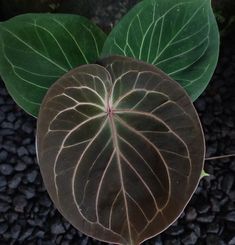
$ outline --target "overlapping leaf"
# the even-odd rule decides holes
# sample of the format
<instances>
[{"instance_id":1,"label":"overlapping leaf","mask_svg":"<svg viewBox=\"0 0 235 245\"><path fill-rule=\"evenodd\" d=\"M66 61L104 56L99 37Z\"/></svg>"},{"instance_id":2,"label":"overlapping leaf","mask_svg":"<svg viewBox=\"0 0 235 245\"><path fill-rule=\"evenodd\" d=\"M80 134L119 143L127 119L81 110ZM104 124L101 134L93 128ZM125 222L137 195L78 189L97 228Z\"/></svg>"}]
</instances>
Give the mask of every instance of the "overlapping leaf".
<instances>
[{"instance_id":1,"label":"overlapping leaf","mask_svg":"<svg viewBox=\"0 0 235 245\"><path fill-rule=\"evenodd\" d=\"M204 143L203 134L197 114L186 92L174 81L155 67L132 59L119 57L113 57L103 60L97 65L84 65L70 72L56 82L50 89L43 102L39 115L37 133L37 144L39 164L47 190L59 210L73 225L83 232L98 239L113 243L135 245L159 233L168 227L181 213L195 189L199 181L204 159Z\"/></svg>"},{"instance_id":2,"label":"overlapping leaf","mask_svg":"<svg viewBox=\"0 0 235 245\"><path fill-rule=\"evenodd\" d=\"M0 23L0 73L6 85L9 92L17 103L25 110L32 115L37 116L41 102L48 89L58 78L79 65L93 62L98 58L105 39L105 34L96 26L86 19L80 16L60 14L28 14L15 17L8 21Z\"/></svg>"},{"instance_id":3,"label":"overlapping leaf","mask_svg":"<svg viewBox=\"0 0 235 245\"><path fill-rule=\"evenodd\" d=\"M219 44L219 34L216 22L211 6L211 0L144 0L133 8L114 28L105 43L103 50L103 56L118 54L133 57L155 65L181 84L186 90L194 101L204 90L211 78L218 60Z\"/></svg>"}]
</instances>

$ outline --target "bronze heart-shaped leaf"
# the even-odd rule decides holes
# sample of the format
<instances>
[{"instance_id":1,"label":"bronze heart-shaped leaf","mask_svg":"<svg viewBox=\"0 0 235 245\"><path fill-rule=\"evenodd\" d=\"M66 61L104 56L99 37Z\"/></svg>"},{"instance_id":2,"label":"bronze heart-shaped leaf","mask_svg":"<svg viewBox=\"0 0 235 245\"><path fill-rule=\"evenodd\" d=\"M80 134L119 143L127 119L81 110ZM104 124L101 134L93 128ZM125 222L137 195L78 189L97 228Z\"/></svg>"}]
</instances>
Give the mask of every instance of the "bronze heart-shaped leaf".
<instances>
[{"instance_id":1,"label":"bronze heart-shaped leaf","mask_svg":"<svg viewBox=\"0 0 235 245\"><path fill-rule=\"evenodd\" d=\"M178 217L188 202L198 183L203 166L205 149L203 133L197 114L189 97L181 86L155 67L133 59L115 56L102 60L97 64L81 66L68 73L60 79L52 86L44 99L40 112L37 130L37 144L39 164L46 187L57 208L73 225L81 231L95 238L112 243L135 245L163 231Z\"/></svg>"}]
</instances>

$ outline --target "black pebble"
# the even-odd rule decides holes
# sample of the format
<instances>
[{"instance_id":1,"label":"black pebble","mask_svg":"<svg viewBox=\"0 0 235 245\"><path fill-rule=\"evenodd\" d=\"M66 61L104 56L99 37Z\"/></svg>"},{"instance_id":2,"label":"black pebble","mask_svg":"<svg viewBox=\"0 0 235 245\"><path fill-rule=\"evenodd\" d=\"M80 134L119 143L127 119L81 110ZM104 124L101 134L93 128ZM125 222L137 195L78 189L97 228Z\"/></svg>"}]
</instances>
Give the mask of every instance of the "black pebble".
<instances>
[{"instance_id":1,"label":"black pebble","mask_svg":"<svg viewBox=\"0 0 235 245\"><path fill-rule=\"evenodd\" d=\"M235 160L233 160L230 164L230 169L235 172Z\"/></svg>"},{"instance_id":2,"label":"black pebble","mask_svg":"<svg viewBox=\"0 0 235 245\"><path fill-rule=\"evenodd\" d=\"M8 156L8 155L7 151L3 150L0 150L0 162L6 161L6 160Z\"/></svg>"},{"instance_id":3,"label":"black pebble","mask_svg":"<svg viewBox=\"0 0 235 245\"><path fill-rule=\"evenodd\" d=\"M182 239L183 240L181 240L184 245L192 245L196 244L198 239L197 235L193 232L190 233L185 235Z\"/></svg>"},{"instance_id":4,"label":"black pebble","mask_svg":"<svg viewBox=\"0 0 235 245\"><path fill-rule=\"evenodd\" d=\"M25 155L28 155L28 153L27 149L23 146L22 146L18 148L17 151L18 156L21 157Z\"/></svg>"},{"instance_id":5,"label":"black pebble","mask_svg":"<svg viewBox=\"0 0 235 245\"><path fill-rule=\"evenodd\" d=\"M34 197L35 195L35 189L29 186L24 186L20 188L21 193L25 195L24 196L28 199L30 199Z\"/></svg>"},{"instance_id":6,"label":"black pebble","mask_svg":"<svg viewBox=\"0 0 235 245\"><path fill-rule=\"evenodd\" d=\"M27 148L28 152L32 155L35 155L36 154L36 150L34 145L30 144L32 145L28 145Z\"/></svg>"},{"instance_id":7,"label":"black pebble","mask_svg":"<svg viewBox=\"0 0 235 245\"><path fill-rule=\"evenodd\" d=\"M7 215L7 219L10 224L12 224L16 221L18 220L19 214L15 212L11 212Z\"/></svg>"},{"instance_id":8,"label":"black pebble","mask_svg":"<svg viewBox=\"0 0 235 245\"><path fill-rule=\"evenodd\" d=\"M22 159L23 162L28 165L34 164L35 162L31 157L27 156L23 156Z\"/></svg>"},{"instance_id":9,"label":"black pebble","mask_svg":"<svg viewBox=\"0 0 235 245\"><path fill-rule=\"evenodd\" d=\"M27 205L27 201L26 199L23 195L19 195L17 196L13 199L13 203L15 211L23 213L21 212L24 212L24 209Z\"/></svg>"},{"instance_id":10,"label":"black pebble","mask_svg":"<svg viewBox=\"0 0 235 245\"><path fill-rule=\"evenodd\" d=\"M210 200L211 204L211 208L213 212L220 212L220 204L218 200L214 198L211 198Z\"/></svg>"},{"instance_id":11,"label":"black pebble","mask_svg":"<svg viewBox=\"0 0 235 245\"><path fill-rule=\"evenodd\" d=\"M165 232L168 234L174 236L178 236L184 232L184 231L183 227L182 227L178 225L179 226L173 226L169 227L169 229Z\"/></svg>"},{"instance_id":12,"label":"black pebble","mask_svg":"<svg viewBox=\"0 0 235 245\"><path fill-rule=\"evenodd\" d=\"M13 167L9 164L0 164L0 173L2 173L2 174L7 176L12 174L13 170Z\"/></svg>"},{"instance_id":13,"label":"black pebble","mask_svg":"<svg viewBox=\"0 0 235 245\"><path fill-rule=\"evenodd\" d=\"M21 120L17 120L14 124L14 129L17 130L21 127L22 121Z\"/></svg>"},{"instance_id":14,"label":"black pebble","mask_svg":"<svg viewBox=\"0 0 235 245\"><path fill-rule=\"evenodd\" d=\"M40 205L42 205L44 207L49 208L52 204L51 200L50 199L47 194L41 194L39 201Z\"/></svg>"},{"instance_id":15,"label":"black pebble","mask_svg":"<svg viewBox=\"0 0 235 245\"><path fill-rule=\"evenodd\" d=\"M0 235L4 234L7 230L8 229L8 225L5 223L0 223Z\"/></svg>"},{"instance_id":16,"label":"black pebble","mask_svg":"<svg viewBox=\"0 0 235 245\"><path fill-rule=\"evenodd\" d=\"M8 184L9 188L10 188L14 189L18 187L22 179L22 175L20 174L15 174L17 175L13 176L11 180L10 180Z\"/></svg>"},{"instance_id":17,"label":"black pebble","mask_svg":"<svg viewBox=\"0 0 235 245\"><path fill-rule=\"evenodd\" d=\"M19 236L21 231L21 226L17 224L16 224L12 226L11 229L11 237L14 239L18 239Z\"/></svg>"},{"instance_id":18,"label":"black pebble","mask_svg":"<svg viewBox=\"0 0 235 245\"><path fill-rule=\"evenodd\" d=\"M6 212L10 209L10 205L6 202L0 200L0 213L5 213Z\"/></svg>"},{"instance_id":19,"label":"black pebble","mask_svg":"<svg viewBox=\"0 0 235 245\"><path fill-rule=\"evenodd\" d=\"M27 122L25 122L22 127L22 129L25 133L30 134L32 133L34 129L31 123Z\"/></svg>"},{"instance_id":20,"label":"black pebble","mask_svg":"<svg viewBox=\"0 0 235 245\"><path fill-rule=\"evenodd\" d=\"M217 223L212 223L208 225L207 228L207 232L210 233L218 234L218 233L220 229L219 224Z\"/></svg>"},{"instance_id":21,"label":"black pebble","mask_svg":"<svg viewBox=\"0 0 235 245\"><path fill-rule=\"evenodd\" d=\"M206 239L206 245L226 245L220 238L219 236L215 235L208 235Z\"/></svg>"},{"instance_id":22,"label":"black pebble","mask_svg":"<svg viewBox=\"0 0 235 245\"><path fill-rule=\"evenodd\" d=\"M228 194L230 192L235 180L235 174L230 173L230 174L225 175L222 181L221 187L224 192Z\"/></svg>"},{"instance_id":23,"label":"black pebble","mask_svg":"<svg viewBox=\"0 0 235 245\"><path fill-rule=\"evenodd\" d=\"M0 123L2 123L5 119L5 113L3 113L0 109Z\"/></svg>"},{"instance_id":24,"label":"black pebble","mask_svg":"<svg viewBox=\"0 0 235 245\"><path fill-rule=\"evenodd\" d=\"M58 222L57 222L53 224L52 223L51 230L52 234L59 235L57 234L62 234L66 231L65 230L63 226L60 222L59 220Z\"/></svg>"},{"instance_id":25,"label":"black pebble","mask_svg":"<svg viewBox=\"0 0 235 245\"><path fill-rule=\"evenodd\" d=\"M228 244L229 245L235 245L235 236L231 239L230 240Z\"/></svg>"},{"instance_id":26,"label":"black pebble","mask_svg":"<svg viewBox=\"0 0 235 245\"><path fill-rule=\"evenodd\" d=\"M197 221L201 223L209 223L213 221L214 219L214 215L212 214L205 214L201 215L197 217Z\"/></svg>"},{"instance_id":27,"label":"black pebble","mask_svg":"<svg viewBox=\"0 0 235 245\"><path fill-rule=\"evenodd\" d=\"M10 122L2 122L1 127L7 129L14 129L14 127L12 123Z\"/></svg>"},{"instance_id":28,"label":"black pebble","mask_svg":"<svg viewBox=\"0 0 235 245\"><path fill-rule=\"evenodd\" d=\"M27 179L29 183L31 183L35 182L36 178L37 178L38 172L35 170L32 171L27 174Z\"/></svg>"},{"instance_id":29,"label":"black pebble","mask_svg":"<svg viewBox=\"0 0 235 245\"><path fill-rule=\"evenodd\" d=\"M5 187L7 183L6 177L5 176L1 176L0 174L0 188L3 187Z\"/></svg>"},{"instance_id":30,"label":"black pebble","mask_svg":"<svg viewBox=\"0 0 235 245\"><path fill-rule=\"evenodd\" d=\"M14 131L11 129L5 128L7 129L0 129L0 134L3 136L9 136L14 135Z\"/></svg>"},{"instance_id":31,"label":"black pebble","mask_svg":"<svg viewBox=\"0 0 235 245\"><path fill-rule=\"evenodd\" d=\"M197 211L200 213L198 214L203 214L208 212L210 208L210 205L203 203L205 204L200 204L197 209Z\"/></svg>"},{"instance_id":32,"label":"black pebble","mask_svg":"<svg viewBox=\"0 0 235 245\"><path fill-rule=\"evenodd\" d=\"M7 150L9 154L10 153L15 154L16 152L16 147L13 142L8 142L10 141L6 142L5 142L3 146L2 146L4 150L5 148L6 152Z\"/></svg>"},{"instance_id":33,"label":"black pebble","mask_svg":"<svg viewBox=\"0 0 235 245\"><path fill-rule=\"evenodd\" d=\"M34 228L30 228L25 231L21 233L23 234L19 237L18 241L19 240L20 241L24 241L25 240L32 235Z\"/></svg>"},{"instance_id":34,"label":"black pebble","mask_svg":"<svg viewBox=\"0 0 235 245\"><path fill-rule=\"evenodd\" d=\"M9 113L7 116L7 120L12 123L13 122L16 120L16 117L14 113Z\"/></svg>"},{"instance_id":35,"label":"black pebble","mask_svg":"<svg viewBox=\"0 0 235 245\"><path fill-rule=\"evenodd\" d=\"M233 222L235 222L235 211L230 211L232 212L227 213L224 218L225 218L225 220Z\"/></svg>"},{"instance_id":36,"label":"black pebble","mask_svg":"<svg viewBox=\"0 0 235 245\"><path fill-rule=\"evenodd\" d=\"M43 238L45 235L45 231L39 230L35 233L35 236L38 238Z\"/></svg>"},{"instance_id":37,"label":"black pebble","mask_svg":"<svg viewBox=\"0 0 235 245\"><path fill-rule=\"evenodd\" d=\"M195 102L195 103L198 110L198 111L203 112L205 111L206 107L206 102L207 101L203 100L200 99Z\"/></svg>"},{"instance_id":38,"label":"black pebble","mask_svg":"<svg viewBox=\"0 0 235 245\"><path fill-rule=\"evenodd\" d=\"M22 171L26 169L27 167L25 163L24 165L24 163L20 161L20 162L17 163L15 167L14 167L16 171Z\"/></svg>"},{"instance_id":39,"label":"black pebble","mask_svg":"<svg viewBox=\"0 0 235 245\"><path fill-rule=\"evenodd\" d=\"M197 215L196 209L192 207L189 207L186 211L185 219L188 221L191 221L196 219Z\"/></svg>"}]
</instances>

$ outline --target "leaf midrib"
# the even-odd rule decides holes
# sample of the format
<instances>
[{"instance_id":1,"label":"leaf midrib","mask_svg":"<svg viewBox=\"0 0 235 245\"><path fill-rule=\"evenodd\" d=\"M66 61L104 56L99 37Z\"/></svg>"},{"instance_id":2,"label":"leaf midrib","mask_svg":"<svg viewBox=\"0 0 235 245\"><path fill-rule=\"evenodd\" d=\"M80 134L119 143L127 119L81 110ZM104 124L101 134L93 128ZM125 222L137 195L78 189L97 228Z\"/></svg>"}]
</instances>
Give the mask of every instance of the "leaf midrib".
<instances>
[{"instance_id":1,"label":"leaf midrib","mask_svg":"<svg viewBox=\"0 0 235 245\"><path fill-rule=\"evenodd\" d=\"M117 129L115 124L113 115L111 115L110 117L109 115L110 126L113 143L114 150L116 153L117 162L119 174L120 178L121 188L123 195L124 202L126 214L129 237L129 241L131 242L132 241L132 237L130 220L129 211L127 201L126 192L123 177L123 173L122 169L120 156L119 152L120 152L118 141Z\"/></svg>"}]
</instances>

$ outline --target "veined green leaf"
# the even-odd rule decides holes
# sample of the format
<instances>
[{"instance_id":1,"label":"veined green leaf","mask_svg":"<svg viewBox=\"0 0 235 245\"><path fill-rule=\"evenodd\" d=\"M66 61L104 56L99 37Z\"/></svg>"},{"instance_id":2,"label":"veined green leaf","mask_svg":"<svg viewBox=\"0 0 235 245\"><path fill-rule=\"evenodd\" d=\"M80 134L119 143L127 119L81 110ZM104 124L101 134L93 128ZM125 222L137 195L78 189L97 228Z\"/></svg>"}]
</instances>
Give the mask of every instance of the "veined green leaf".
<instances>
[{"instance_id":1,"label":"veined green leaf","mask_svg":"<svg viewBox=\"0 0 235 245\"><path fill-rule=\"evenodd\" d=\"M46 187L57 208L71 223L81 231L95 238L115 244L130 245L136 245L166 229L180 214L191 197L199 181L203 166L205 146L202 129L197 114L189 97L183 88L157 68L148 64L124 57L110 57L99 62L99 65L86 65L76 68L57 81L49 90L43 101L39 114L37 132L37 144L39 164Z\"/></svg>"},{"instance_id":2,"label":"veined green leaf","mask_svg":"<svg viewBox=\"0 0 235 245\"><path fill-rule=\"evenodd\" d=\"M181 84L186 90L193 101L203 92L211 78L217 63L219 50L219 34L216 22L211 6L211 0L144 0L133 8L116 26L106 40L102 53L103 56L118 54L133 57L155 65Z\"/></svg>"},{"instance_id":3,"label":"veined green leaf","mask_svg":"<svg viewBox=\"0 0 235 245\"><path fill-rule=\"evenodd\" d=\"M17 103L27 112L37 117L37 115L41 102L49 87L61 76L79 65L94 62L98 58L105 39L105 35L98 27L88 20L81 16L61 14L28 14L14 17L8 21L0 23L0 74L4 81L9 92Z\"/></svg>"}]
</instances>

